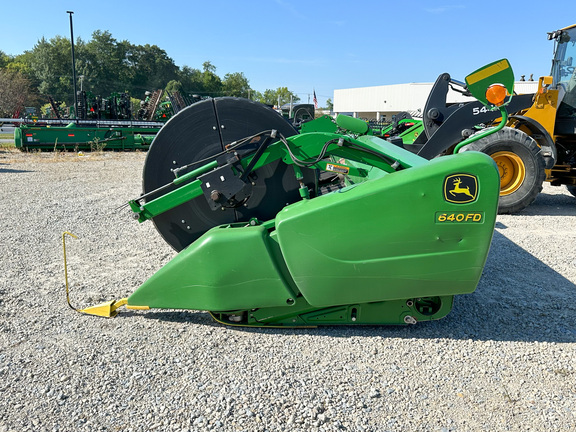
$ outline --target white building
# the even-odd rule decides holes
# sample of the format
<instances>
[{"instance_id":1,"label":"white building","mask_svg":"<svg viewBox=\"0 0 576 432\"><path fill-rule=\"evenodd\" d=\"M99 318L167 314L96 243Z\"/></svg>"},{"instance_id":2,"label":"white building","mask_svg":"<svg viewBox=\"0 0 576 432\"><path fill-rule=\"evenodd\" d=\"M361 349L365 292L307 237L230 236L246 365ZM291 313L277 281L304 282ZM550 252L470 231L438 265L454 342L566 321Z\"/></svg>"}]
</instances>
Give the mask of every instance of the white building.
<instances>
[{"instance_id":1,"label":"white building","mask_svg":"<svg viewBox=\"0 0 576 432\"><path fill-rule=\"evenodd\" d=\"M402 111L412 112L416 115L421 114L434 83L410 83L406 84L388 85L334 90L333 107L334 114L346 114L369 120L391 120L392 116ZM517 81L514 88L516 93L521 94L537 92L538 81ZM472 99L450 89L447 98L447 103L464 102Z\"/></svg>"}]
</instances>

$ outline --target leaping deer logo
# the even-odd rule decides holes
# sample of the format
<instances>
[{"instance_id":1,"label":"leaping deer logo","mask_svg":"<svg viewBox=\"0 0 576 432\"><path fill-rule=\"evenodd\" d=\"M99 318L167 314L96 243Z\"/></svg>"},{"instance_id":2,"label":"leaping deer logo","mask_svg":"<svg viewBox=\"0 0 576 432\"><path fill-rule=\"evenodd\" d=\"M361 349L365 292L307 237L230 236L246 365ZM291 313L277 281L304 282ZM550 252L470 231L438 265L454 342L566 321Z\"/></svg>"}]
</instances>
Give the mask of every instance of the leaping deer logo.
<instances>
[{"instance_id":1,"label":"leaping deer logo","mask_svg":"<svg viewBox=\"0 0 576 432\"><path fill-rule=\"evenodd\" d=\"M462 182L460 178L460 177L453 179L453 184L454 188L448 191L454 198L457 194L463 194L468 196L474 199L474 195L470 192L469 186L462 187L460 186Z\"/></svg>"}]
</instances>

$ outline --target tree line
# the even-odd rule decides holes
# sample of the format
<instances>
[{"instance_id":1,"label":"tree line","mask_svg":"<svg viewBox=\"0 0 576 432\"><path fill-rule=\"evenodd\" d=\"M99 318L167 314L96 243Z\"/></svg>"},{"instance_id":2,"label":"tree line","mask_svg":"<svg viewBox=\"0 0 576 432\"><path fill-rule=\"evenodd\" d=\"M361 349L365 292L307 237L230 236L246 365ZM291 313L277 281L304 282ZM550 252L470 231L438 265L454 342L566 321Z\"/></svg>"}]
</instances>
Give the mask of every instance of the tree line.
<instances>
[{"instance_id":1,"label":"tree line","mask_svg":"<svg viewBox=\"0 0 576 432\"><path fill-rule=\"evenodd\" d=\"M249 79L241 72L226 73L223 78L217 75L215 66L209 61L205 61L199 69L185 65L181 67L177 66L164 50L156 45L136 45L125 40L119 41L108 31L95 30L87 43L79 37L74 44L77 82L77 90L84 90L105 97L115 92L127 92L134 98L142 100L146 91L164 89L173 92L178 91L185 95L207 97L229 96L242 97L273 105L289 103L291 98L295 102L299 101L298 96L284 87L259 92L250 88ZM43 37L29 50L20 55L10 56L0 50L0 117L11 117L27 106L38 107L47 103L48 97L72 107L74 98L70 39L62 36L56 36L48 40Z\"/></svg>"}]
</instances>

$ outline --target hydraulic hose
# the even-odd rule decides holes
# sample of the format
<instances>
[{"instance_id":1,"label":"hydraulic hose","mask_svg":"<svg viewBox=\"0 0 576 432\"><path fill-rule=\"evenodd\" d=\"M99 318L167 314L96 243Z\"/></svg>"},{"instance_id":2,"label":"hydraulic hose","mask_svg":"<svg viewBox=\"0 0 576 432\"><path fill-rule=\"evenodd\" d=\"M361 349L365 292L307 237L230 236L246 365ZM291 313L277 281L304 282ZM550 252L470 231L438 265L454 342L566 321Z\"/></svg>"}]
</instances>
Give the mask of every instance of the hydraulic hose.
<instances>
[{"instance_id":1,"label":"hydraulic hose","mask_svg":"<svg viewBox=\"0 0 576 432\"><path fill-rule=\"evenodd\" d=\"M461 148L471 143L479 140L493 133L495 133L502 129L506 125L508 118L508 114L505 106L501 106L500 111L502 116L502 120L497 126L492 128L488 128L481 132L472 136L461 142L454 148L453 154L457 154Z\"/></svg>"}]
</instances>

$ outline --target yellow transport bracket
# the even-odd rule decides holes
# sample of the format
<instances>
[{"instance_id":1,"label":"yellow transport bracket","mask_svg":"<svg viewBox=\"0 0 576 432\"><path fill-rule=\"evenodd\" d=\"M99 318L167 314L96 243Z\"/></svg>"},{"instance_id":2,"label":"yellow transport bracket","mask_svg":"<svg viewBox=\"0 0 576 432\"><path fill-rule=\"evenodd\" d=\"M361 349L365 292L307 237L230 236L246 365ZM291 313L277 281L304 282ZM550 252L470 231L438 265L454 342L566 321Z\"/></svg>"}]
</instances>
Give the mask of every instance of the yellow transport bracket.
<instances>
[{"instance_id":1,"label":"yellow transport bracket","mask_svg":"<svg viewBox=\"0 0 576 432\"><path fill-rule=\"evenodd\" d=\"M116 301L114 300L103 303L83 309L79 309L73 306L70 301L67 268L66 251L65 238L67 234L74 238L78 238L77 236L69 232L64 232L62 235L63 250L64 258L64 270L65 274L66 296L68 304L73 310L81 313L105 317L115 317L118 313L117 309L127 304L127 297ZM137 308L142 310L142 307Z\"/></svg>"}]
</instances>

